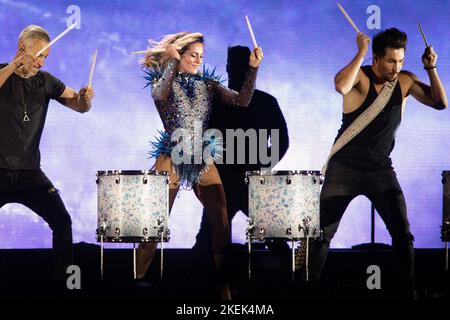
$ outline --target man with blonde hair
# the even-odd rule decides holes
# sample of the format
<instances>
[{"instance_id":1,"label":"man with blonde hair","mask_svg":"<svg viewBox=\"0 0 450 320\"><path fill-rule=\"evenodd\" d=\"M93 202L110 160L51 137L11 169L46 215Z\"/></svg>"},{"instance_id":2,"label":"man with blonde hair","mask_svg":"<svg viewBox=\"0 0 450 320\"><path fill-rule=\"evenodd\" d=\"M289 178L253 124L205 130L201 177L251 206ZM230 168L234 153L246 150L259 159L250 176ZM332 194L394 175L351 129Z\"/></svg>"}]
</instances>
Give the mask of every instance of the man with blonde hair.
<instances>
[{"instance_id":1,"label":"man with blonde hair","mask_svg":"<svg viewBox=\"0 0 450 320\"><path fill-rule=\"evenodd\" d=\"M50 99L54 99L66 106L80 113L87 112L91 107L91 103L94 93L91 87L83 87L78 93L47 72L41 70L50 52L50 48L37 55L50 41L49 33L40 26L30 25L23 30L19 36L17 53L9 64L0 64L0 208L7 203L19 203L28 207L44 219L49 225L53 232L54 268L54 279L64 279L67 266L72 264L72 238L71 219L56 189L40 168L40 156L39 145L48 109Z\"/></svg>"}]
</instances>

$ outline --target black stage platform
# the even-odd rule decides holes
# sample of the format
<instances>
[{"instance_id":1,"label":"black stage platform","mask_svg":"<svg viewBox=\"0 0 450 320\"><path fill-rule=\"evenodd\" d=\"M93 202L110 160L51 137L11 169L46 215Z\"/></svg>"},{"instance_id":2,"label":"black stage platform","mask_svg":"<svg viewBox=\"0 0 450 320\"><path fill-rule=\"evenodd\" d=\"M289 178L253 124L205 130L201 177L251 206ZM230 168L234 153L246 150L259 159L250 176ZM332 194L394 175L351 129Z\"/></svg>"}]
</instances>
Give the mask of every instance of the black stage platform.
<instances>
[{"instance_id":1,"label":"black stage platform","mask_svg":"<svg viewBox=\"0 0 450 320\"><path fill-rule=\"evenodd\" d=\"M2 301L27 298L42 300L50 299L67 300L126 299L172 301L215 301L211 285L212 281L211 264L206 258L193 250L185 249L168 249L164 251L164 280L159 280L159 251L144 281L133 281L133 257L131 249L105 249L104 258L104 280L100 281L100 246L92 244L80 243L74 246L75 264L79 266L81 271L81 290L68 290L65 283L51 281L51 250L45 249L13 250L0 250L0 297ZM242 245L233 245L231 257L231 282L234 300L239 301L317 301L389 301L397 298L392 287L394 275L392 252L388 250L331 250L321 283L304 282L297 278L292 279L290 251L275 253L260 249L252 251L252 278L248 279L248 260L247 247ZM449 280L445 270L445 249L416 249L416 283L419 301L449 301ZM369 275L366 268L371 265L378 265L381 271L381 290L368 290L366 283Z\"/></svg>"}]
</instances>

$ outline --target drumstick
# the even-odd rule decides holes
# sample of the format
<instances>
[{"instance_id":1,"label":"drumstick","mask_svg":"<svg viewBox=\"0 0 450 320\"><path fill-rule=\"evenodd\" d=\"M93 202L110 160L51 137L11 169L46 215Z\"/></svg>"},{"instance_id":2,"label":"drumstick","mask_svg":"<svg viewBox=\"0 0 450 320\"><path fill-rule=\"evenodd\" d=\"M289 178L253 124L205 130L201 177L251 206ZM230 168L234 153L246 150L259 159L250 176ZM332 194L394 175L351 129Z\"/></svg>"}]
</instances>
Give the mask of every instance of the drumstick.
<instances>
[{"instance_id":1,"label":"drumstick","mask_svg":"<svg viewBox=\"0 0 450 320\"><path fill-rule=\"evenodd\" d=\"M422 36L425 44L428 49L429 45L428 43L425 35L419 21L418 22L418 26L420 30Z\"/></svg>"},{"instance_id":2,"label":"drumstick","mask_svg":"<svg viewBox=\"0 0 450 320\"><path fill-rule=\"evenodd\" d=\"M257 48L258 47L254 33L247 15L245 15L246 20L247 24L252 40L254 47L255 48Z\"/></svg>"},{"instance_id":3,"label":"drumstick","mask_svg":"<svg viewBox=\"0 0 450 320\"><path fill-rule=\"evenodd\" d=\"M146 54L148 52L148 48L147 50L135 51L130 54L136 55L141 54Z\"/></svg>"},{"instance_id":4,"label":"drumstick","mask_svg":"<svg viewBox=\"0 0 450 320\"><path fill-rule=\"evenodd\" d=\"M91 87L92 83L92 80L95 67L97 58L97 51L99 50L96 50L94 54L92 59L92 63L89 76L88 88Z\"/></svg>"},{"instance_id":5,"label":"drumstick","mask_svg":"<svg viewBox=\"0 0 450 320\"><path fill-rule=\"evenodd\" d=\"M54 44L66 34L70 31L75 28L76 24L77 23L73 23L73 24L69 26L69 27L56 37L56 38L46 45L46 46L36 53L36 57L38 57L44 52L51 46Z\"/></svg>"},{"instance_id":6,"label":"drumstick","mask_svg":"<svg viewBox=\"0 0 450 320\"><path fill-rule=\"evenodd\" d=\"M358 29L353 21L350 17L346 12L344 8L338 3L337 4L338 6L341 11L351 25L357 33L360 33L359 29Z\"/></svg>"}]
</instances>

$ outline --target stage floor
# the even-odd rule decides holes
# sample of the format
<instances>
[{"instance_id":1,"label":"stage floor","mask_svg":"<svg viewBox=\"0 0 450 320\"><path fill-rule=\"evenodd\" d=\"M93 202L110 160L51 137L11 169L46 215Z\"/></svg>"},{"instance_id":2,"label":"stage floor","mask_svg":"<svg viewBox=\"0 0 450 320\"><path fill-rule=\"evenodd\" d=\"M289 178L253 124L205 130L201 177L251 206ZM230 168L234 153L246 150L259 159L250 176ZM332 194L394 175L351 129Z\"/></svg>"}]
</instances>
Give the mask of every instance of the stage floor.
<instances>
[{"instance_id":1,"label":"stage floor","mask_svg":"<svg viewBox=\"0 0 450 320\"><path fill-rule=\"evenodd\" d=\"M66 283L51 281L51 250L45 249L13 250L0 250L0 298L11 300L28 298L42 300L50 299L67 300L92 300L115 299L175 301L197 301L212 302L216 301L212 287L211 261L195 251L186 249L169 249L164 251L164 276L161 281L159 269L160 264L159 251L144 281L133 280L133 257L131 249L104 249L104 279L100 281L100 249L98 245L81 243L74 246L74 263L81 268L81 289L67 290ZM290 251L275 253L256 248L252 253L252 277L248 279L248 258L247 247L240 245L233 245L231 257L230 275L234 301L284 302L307 301L389 301L397 299L392 284L395 276L391 250L331 250L323 275L322 281L318 283L301 281L296 274L292 280ZM416 249L416 284L419 301L449 301L449 280L445 270L445 251L441 249ZM371 265L378 265L381 271L381 289L368 290L366 282L369 277L367 267Z\"/></svg>"}]
</instances>

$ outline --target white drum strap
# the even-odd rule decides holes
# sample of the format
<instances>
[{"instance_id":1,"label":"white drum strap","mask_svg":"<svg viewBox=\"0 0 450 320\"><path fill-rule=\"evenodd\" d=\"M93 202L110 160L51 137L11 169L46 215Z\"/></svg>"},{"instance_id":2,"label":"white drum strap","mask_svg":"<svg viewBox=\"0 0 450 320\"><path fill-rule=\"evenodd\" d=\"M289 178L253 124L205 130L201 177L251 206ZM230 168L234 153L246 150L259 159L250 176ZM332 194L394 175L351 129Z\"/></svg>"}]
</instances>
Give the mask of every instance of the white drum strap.
<instances>
[{"instance_id":1,"label":"white drum strap","mask_svg":"<svg viewBox=\"0 0 450 320\"><path fill-rule=\"evenodd\" d=\"M398 76L394 81L390 82L386 82L381 91L377 97L371 105L360 115L356 118L333 145L329 155L326 162L322 169L322 174L325 176L329 160L335 154L341 149L348 143L365 128L377 117L387 104L391 97L396 85L398 81Z\"/></svg>"}]
</instances>

